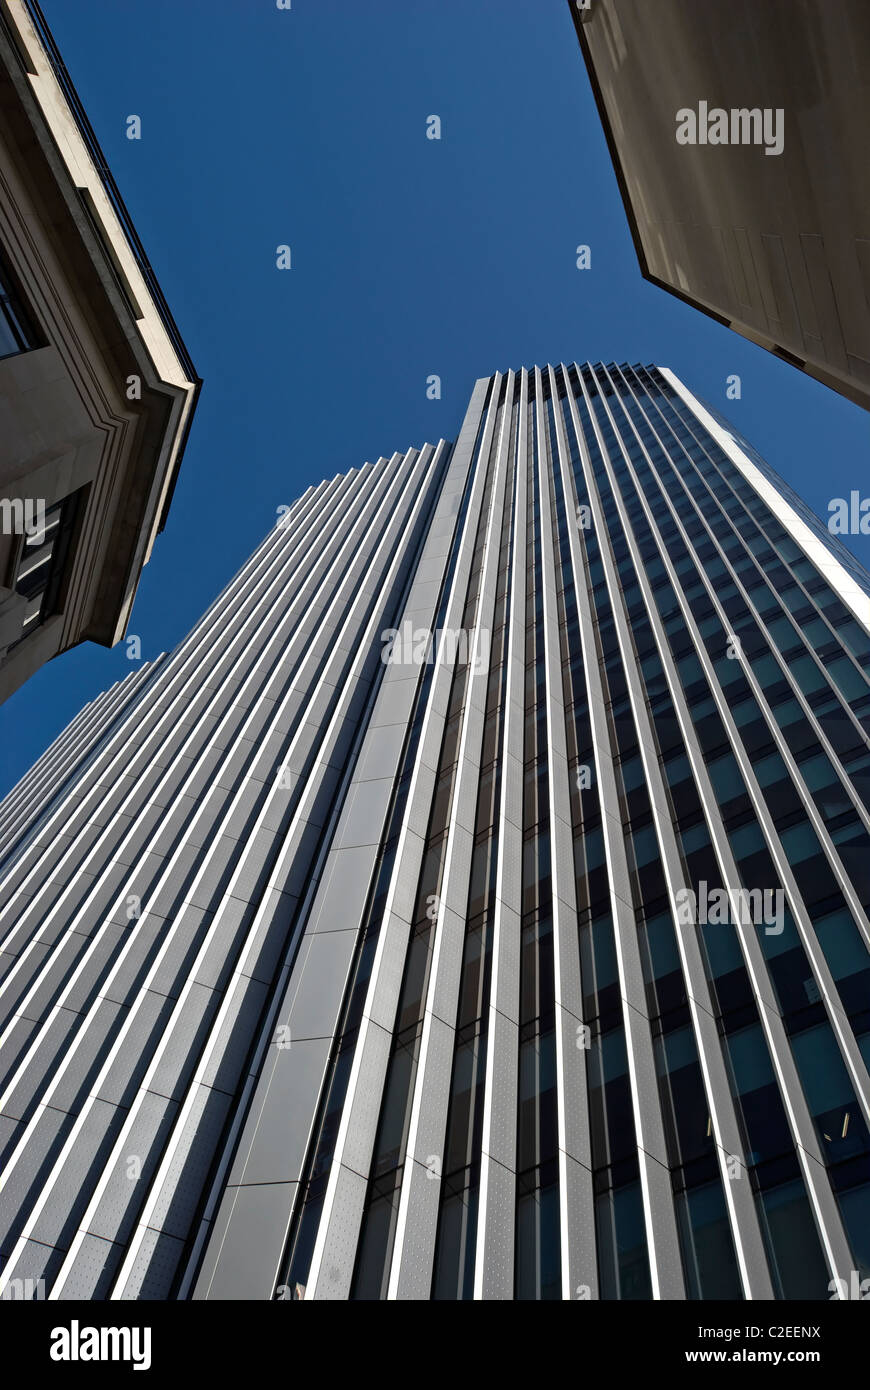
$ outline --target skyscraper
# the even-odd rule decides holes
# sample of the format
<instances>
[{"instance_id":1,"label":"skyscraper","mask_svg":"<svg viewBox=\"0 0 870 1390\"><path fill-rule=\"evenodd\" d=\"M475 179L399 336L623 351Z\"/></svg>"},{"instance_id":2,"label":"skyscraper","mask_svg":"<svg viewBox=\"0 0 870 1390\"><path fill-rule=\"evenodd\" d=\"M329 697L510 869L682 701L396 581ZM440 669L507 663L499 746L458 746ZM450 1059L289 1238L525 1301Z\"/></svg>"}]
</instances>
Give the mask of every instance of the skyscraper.
<instances>
[{"instance_id":1,"label":"skyscraper","mask_svg":"<svg viewBox=\"0 0 870 1390\"><path fill-rule=\"evenodd\" d=\"M846 1298L870 1273L870 921L870 578L742 438L667 370L610 364L502 373L476 383L458 440L392 457L308 489L182 644L89 705L0 807L2 1289L64 1299L587 1299Z\"/></svg>"},{"instance_id":2,"label":"skyscraper","mask_svg":"<svg viewBox=\"0 0 870 1390\"><path fill-rule=\"evenodd\" d=\"M870 99L866 77L870 56L870 12L862 0L660 0L568 0L644 277L864 407L870 409L870 171L863 153L863 134L870 124Z\"/></svg>"}]
</instances>

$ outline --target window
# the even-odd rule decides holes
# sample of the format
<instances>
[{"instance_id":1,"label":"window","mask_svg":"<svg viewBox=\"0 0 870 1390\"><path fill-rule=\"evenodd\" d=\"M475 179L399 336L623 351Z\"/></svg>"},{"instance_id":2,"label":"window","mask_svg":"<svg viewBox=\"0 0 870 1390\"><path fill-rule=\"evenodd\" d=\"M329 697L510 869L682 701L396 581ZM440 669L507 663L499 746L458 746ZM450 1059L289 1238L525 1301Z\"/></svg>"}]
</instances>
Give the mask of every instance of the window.
<instances>
[{"instance_id":1,"label":"window","mask_svg":"<svg viewBox=\"0 0 870 1390\"><path fill-rule=\"evenodd\" d=\"M43 340L34 325L15 286L11 275L4 260L0 256L0 358L16 355L43 345Z\"/></svg>"},{"instance_id":2,"label":"window","mask_svg":"<svg viewBox=\"0 0 870 1390\"><path fill-rule=\"evenodd\" d=\"M643 1208L639 1181L617 1189L610 1189L596 1197L596 1226L601 1298L607 1300L645 1300L652 1297Z\"/></svg>"},{"instance_id":3,"label":"window","mask_svg":"<svg viewBox=\"0 0 870 1390\"><path fill-rule=\"evenodd\" d=\"M45 509L23 537L14 565L10 586L26 600L20 642L59 608L67 560L77 519L83 502L84 488Z\"/></svg>"}]
</instances>

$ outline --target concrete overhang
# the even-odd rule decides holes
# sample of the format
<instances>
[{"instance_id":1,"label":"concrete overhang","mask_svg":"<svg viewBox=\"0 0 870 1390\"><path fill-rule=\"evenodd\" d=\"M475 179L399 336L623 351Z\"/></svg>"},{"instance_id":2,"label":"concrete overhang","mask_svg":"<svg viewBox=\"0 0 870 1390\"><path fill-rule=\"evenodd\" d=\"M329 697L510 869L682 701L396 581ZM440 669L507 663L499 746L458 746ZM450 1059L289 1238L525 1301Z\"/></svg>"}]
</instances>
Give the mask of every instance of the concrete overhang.
<instances>
[{"instance_id":1,"label":"concrete overhang","mask_svg":"<svg viewBox=\"0 0 870 1390\"><path fill-rule=\"evenodd\" d=\"M36 0L0 0L0 99L5 127L14 139L42 227L51 237L52 249L110 373L119 383L119 399L99 401L97 425L106 437L98 475L105 490L98 535L88 538L90 562L76 567L64 607L62 649L88 639L111 646L124 635L142 566L148 561L156 535L163 529L201 384L47 24ZM138 377L140 399L127 399L125 383Z\"/></svg>"}]
</instances>

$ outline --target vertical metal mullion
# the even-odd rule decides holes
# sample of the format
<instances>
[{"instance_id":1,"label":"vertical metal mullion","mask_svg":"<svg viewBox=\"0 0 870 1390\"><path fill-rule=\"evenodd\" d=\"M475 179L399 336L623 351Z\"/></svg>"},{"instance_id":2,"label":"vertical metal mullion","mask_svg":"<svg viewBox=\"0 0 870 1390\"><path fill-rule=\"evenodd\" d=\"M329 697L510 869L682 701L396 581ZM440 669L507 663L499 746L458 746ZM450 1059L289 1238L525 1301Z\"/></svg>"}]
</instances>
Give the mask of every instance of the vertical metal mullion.
<instances>
[{"instance_id":1,"label":"vertical metal mullion","mask_svg":"<svg viewBox=\"0 0 870 1390\"><path fill-rule=\"evenodd\" d=\"M420 869L423 860L430 807L438 770L438 759L445 726L453 674L439 653L424 715L418 757L414 767L386 900L331 1166L326 1195L311 1262L306 1298L325 1299L349 1297L353 1256L347 1260L347 1232L352 1230L354 1245L358 1243L391 1048ZM453 545L459 549L445 613L445 626L456 629L462 620L487 471L478 460L489 460L499 381L496 376L478 446L478 433L488 384L485 378L477 383L451 461L451 474L464 482L468 469L477 467L461 536L454 536L453 514L440 517L431 530L434 539L441 530L446 554Z\"/></svg>"},{"instance_id":2,"label":"vertical metal mullion","mask_svg":"<svg viewBox=\"0 0 870 1390\"><path fill-rule=\"evenodd\" d=\"M236 611L247 592L268 612L270 589L279 587L286 559L282 552L280 528L275 528L188 636L161 666L149 695L147 721L151 731L148 738L159 742L161 726L173 724L167 712L189 687L197 688L202 684L201 671L197 657L207 652L213 657L215 645L211 638L211 627L217 628L222 614L226 611L229 621L220 635L218 649L238 639L240 648L236 659L239 669L244 669L245 658L244 645L240 638L251 615L238 619ZM70 797L76 797L78 807L98 793L104 779L128 759L125 742L127 727L139 712L135 706L122 716L122 720L96 754L82 786L78 780L51 810L43 829L48 831L54 823L65 824ZM70 855L89 824L86 817L76 832L76 838L69 848ZM147 740L136 748L134 759L144 756ZM30 869L29 874L36 872L37 864ZM119 806L114 815L122 814ZM217 698L209 704L220 704Z\"/></svg>"},{"instance_id":3,"label":"vertical metal mullion","mask_svg":"<svg viewBox=\"0 0 870 1390\"><path fill-rule=\"evenodd\" d=\"M581 633L584 670L601 805L602 830L610 888L610 898L641 1185L653 1298L660 1299L685 1298L677 1223L674 1210L663 1123L659 1106L651 1033L617 791L616 778L605 709L606 702L595 643L591 600L587 589L579 537L573 526L569 533ZM596 488L587 445L572 391L567 395L596 532L606 538L607 530ZM578 505L573 476L563 455L561 462L564 495Z\"/></svg>"},{"instance_id":4,"label":"vertical metal mullion","mask_svg":"<svg viewBox=\"0 0 870 1390\"><path fill-rule=\"evenodd\" d=\"M708 674L708 663L701 661L737 759L771 857L791 904L798 935L821 993L825 1009L866 1120L870 1123L870 1077L825 957L819 945L809 913L777 833L770 812L743 745L716 677ZM748 662L742 662L740 667L771 733L771 739L789 772L848 906L866 940L870 934L870 923L827 834L817 810L804 785L794 759ZM687 549L691 552L715 611L727 633L731 625L716 596L715 586L707 580L703 564L694 557L694 548L670 496L663 487L651 459L644 448L651 471ZM668 568L690 632L699 650L704 644L688 604L684 601L679 582ZM658 538L658 528L643 496L642 500L650 527ZM643 495L629 460L625 460L638 492ZM638 401L642 415L648 417Z\"/></svg>"},{"instance_id":5,"label":"vertical metal mullion","mask_svg":"<svg viewBox=\"0 0 870 1390\"><path fill-rule=\"evenodd\" d=\"M44 1184L16 1244L15 1250L7 1265L5 1273L10 1273L15 1260L19 1255L51 1193L53 1183L60 1179L65 1161L73 1152L76 1138L81 1130L92 1107L95 1096L93 1091L89 1099L78 1113L71 1132L64 1144L63 1148ZM19 1139L6 1170L7 1174L23 1155L28 1139L34 1131L42 1110L47 1103L46 1095L50 1096L60 1083L67 1071L72 1065L78 1048L86 1036L86 1024L80 1029L64 1057L62 1065L56 1070L51 1079L48 1092L42 1097L42 1104ZM125 1020L120 1037L114 1044L101 1070L101 1077L107 1073L124 1036L129 1029L137 1007L145 998L147 985L141 989L134 1006ZM109 979L120 966L128 951L132 948L138 933L142 931L147 918L147 912L142 912L129 934L127 943L120 956L110 968ZM220 832L211 841L208 853L203 856L198 868L196 879L188 892L193 892L195 884L206 869L220 839ZM162 942L158 958L150 968L148 979L154 974L174 932L179 927L177 923ZM82 956L87 957L96 949L97 939L108 924L111 917L110 912L104 919L104 927L95 932ZM168 858L160 883L172 872L172 863L183 850L183 841ZM377 507L382 508L390 499L390 490L386 489L377 498ZM135 1113L135 1105L128 1116L118 1141L120 1145ZM340 603L342 591L340 587L330 598L330 606ZM363 498L363 508L356 524L364 523L366 516L365 498ZM109 1171L108 1167L97 1185L98 1194ZM232 818L232 806L224 815L224 822ZM353 538L351 532L344 544L351 548ZM222 1014L230 999L228 991L222 1006ZM54 1015L52 1011L44 1026L49 1028ZM50 952L45 965L46 970L50 968L52 957ZM84 906L78 910L75 920L86 910ZM99 1006L96 999L91 1007L91 1013ZM33 1041L29 1044L31 1052L36 1047L37 1042ZM70 981L63 987L65 992L72 986ZM146 1088L144 1081L139 1093L143 1094ZM393 470L397 478L402 477L398 470ZM231 883L224 897L230 896ZM254 678L255 671L251 671L249 678ZM152 892L158 892L159 883ZM188 985L192 984L192 978L188 978ZM4 1279L0 1275L0 1285ZM54 1009L60 1006L55 1002ZM98 1087L95 1081L94 1090Z\"/></svg>"},{"instance_id":6,"label":"vertical metal mullion","mask_svg":"<svg viewBox=\"0 0 870 1390\"><path fill-rule=\"evenodd\" d=\"M520 921L520 867L522 860L522 820L523 764L515 749L522 744L525 625L525 590L528 375L524 368L519 375L519 414L515 440L514 519L513 555L506 614L504 720L492 953L492 970L488 1013L479 1206L474 1283L474 1299L512 1300L514 1285L517 1079Z\"/></svg>"},{"instance_id":7,"label":"vertical metal mullion","mask_svg":"<svg viewBox=\"0 0 870 1390\"><path fill-rule=\"evenodd\" d=\"M377 520L387 517L387 525L371 556L365 560L365 582L356 581L351 571L343 583L357 595L335 638L336 651L354 624L353 643L358 649L353 669L344 683L341 699L320 737L321 753L309 774L300 803L286 832L258 910L249 926L233 978L243 974L244 957L270 916L269 892L283 884L291 862L286 849L298 826L307 822L319 785L327 774L332 743L347 719L347 707L361 678L368 651L376 647L376 635L383 618L378 604L367 618L360 612L366 627L360 632L354 608L365 610L372 573L379 575L375 592L388 592L393 584L386 576L397 575L409 565L409 538L427 504L425 484L414 497L413 478L418 469L435 474L440 450L427 449L422 456L406 457L395 479L397 494L388 490L379 498ZM203 1086L207 1061L220 1048L222 1014L219 1010L138 1219L137 1229L116 1280L112 1298L123 1297L136 1265L136 1254L149 1228L166 1186L170 1183L174 1158L194 1125L198 1084ZM303 904L304 917L296 923L273 994L271 1006L261 1028L252 1070L266 1074L266 1049L279 1017L295 1032L297 996L293 993L297 948L306 932L312 935L318 930L314 906L331 892L331 882L317 882L320 873L312 866L307 902ZM335 826L353 776L347 776L344 797L336 789L333 816ZM251 834L251 843L270 814L266 803ZM225 900L232 895L236 874L225 889ZM357 902L353 911L361 915L365 900ZM300 1005L304 1010L311 1002L302 997ZM146 1075L139 1091L144 1094L148 1079ZM281 794L273 787L272 800ZM185 999L182 991L179 1013Z\"/></svg>"},{"instance_id":8,"label":"vertical metal mullion","mask_svg":"<svg viewBox=\"0 0 870 1390\"><path fill-rule=\"evenodd\" d=\"M721 546L715 532L697 500L690 492L680 473L671 463L675 478L687 501L704 528L708 538L714 545L733 582L739 591L741 599L768 642L773 656L780 668L805 716L812 725L817 737L840 779L866 829L870 830L870 812L855 793L848 775L843 768L841 758L829 740L809 703L797 683L793 681L776 639L769 634L767 622L761 617L755 602L749 595L741 578L736 574L731 559ZM826 850L830 843L824 824L798 772L793 780L805 804L809 816L822 837ZM766 701L760 701L762 713L773 731L780 752L785 748L790 769L797 766L772 713L766 706ZM850 905L857 916L861 929L870 946L870 918L850 887L840 882L847 899L851 893L853 900ZM660 479L655 465L650 463L651 470L683 536L684 542L691 551L695 551L695 543L686 535L672 499ZM865 743L870 742L859 721L831 682L832 689L840 699L843 711ZM632 388L626 382L626 387L667 456L667 451L645 408ZM811 646L804 638L799 626L794 621L788 609L784 606L782 615L790 618L797 634L804 643L805 651L826 675L824 665L818 661ZM761 688L755 676L748 667L745 672L755 694ZM833 853L832 870L841 881L844 872L835 868L838 857L830 844L829 860ZM726 514L722 513L723 519L733 530L737 529ZM725 617L724 625L730 628L730 620ZM674 428L665 421L672 434ZM655 405L656 412L661 415L660 409ZM716 599L716 609L719 614L719 605ZM711 499L719 506L718 499ZM767 542L775 549L774 542ZM808 596L808 602L813 603L812 598ZM704 568L696 561L700 570Z\"/></svg>"},{"instance_id":9,"label":"vertical metal mullion","mask_svg":"<svg viewBox=\"0 0 870 1390\"><path fill-rule=\"evenodd\" d=\"M639 739L639 747L671 909L675 937L686 989L692 1028L715 1140L717 1161L745 1297L770 1299L773 1293L762 1236L748 1178L739 1125L717 1032L714 1007L697 937L682 927L674 909L677 890L683 886L685 876L668 805L655 737L643 687L632 656L629 625L617 591L613 612L626 658L624 667ZM620 517L624 537L634 565L636 580L643 596L649 622L664 666L669 652L660 651L665 637L644 566L604 440L599 432L598 441L602 462ZM610 581L618 592L619 582L609 555L603 560ZM619 435L602 392L596 397L611 420L617 440ZM594 429L597 425L588 395L585 400ZM738 1175L731 1176L735 1159L740 1163Z\"/></svg>"},{"instance_id":10,"label":"vertical metal mullion","mask_svg":"<svg viewBox=\"0 0 870 1390\"><path fill-rule=\"evenodd\" d=\"M571 810L569 802L570 771L568 765L556 586L557 564L554 538L557 519L551 511L550 471L566 463L555 372L548 368L558 458L550 458L550 441L544 402L538 398L539 434L538 466L542 554L546 707L549 745L548 780L551 857L558 1100L562 1297L570 1300L577 1285L593 1286L585 1243L594 1227L594 1201L585 1052L578 1044L583 1026L583 1014Z\"/></svg>"},{"instance_id":11,"label":"vertical metal mullion","mask_svg":"<svg viewBox=\"0 0 870 1390\"><path fill-rule=\"evenodd\" d=\"M490 664L479 665L482 631L491 634L505 498L511 416L508 404L512 396L514 375L509 371L496 455L471 654L471 661L459 747L459 763L453 797L431 966L400 1194L396 1234L387 1297L402 1299L429 1297L439 1205L440 1181L432 1181L431 1158L443 1158L470 876L473 850L480 756Z\"/></svg>"},{"instance_id":12,"label":"vertical metal mullion","mask_svg":"<svg viewBox=\"0 0 870 1390\"><path fill-rule=\"evenodd\" d=\"M776 1000L773 994L762 950L753 929L747 930L734 895L741 878L717 809L717 803L669 647L665 642L660 654L672 699L722 875L722 880L732 901L734 925L752 985L761 1023L825 1252L833 1275L842 1276L851 1266L851 1257L839 1214L829 1186L822 1156ZM682 590L645 499L640 498L654 536L659 538L661 557L696 646L696 653L731 739L731 746L750 791L754 783L750 764L729 715L725 701L708 656L682 594Z\"/></svg>"}]
</instances>

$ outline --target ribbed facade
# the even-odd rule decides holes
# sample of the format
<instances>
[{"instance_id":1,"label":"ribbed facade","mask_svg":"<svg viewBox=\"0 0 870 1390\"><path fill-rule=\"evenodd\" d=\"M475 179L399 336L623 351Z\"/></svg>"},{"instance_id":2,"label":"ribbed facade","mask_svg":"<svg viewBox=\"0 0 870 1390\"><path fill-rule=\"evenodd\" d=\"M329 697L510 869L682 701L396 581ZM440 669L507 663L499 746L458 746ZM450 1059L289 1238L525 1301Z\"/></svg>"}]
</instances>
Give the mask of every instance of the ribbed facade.
<instances>
[{"instance_id":1,"label":"ribbed facade","mask_svg":"<svg viewBox=\"0 0 870 1390\"><path fill-rule=\"evenodd\" d=\"M54 1299L828 1299L870 1273L870 579L745 442L666 370L590 365L497 374L476 384L458 443L413 450L313 487L292 507L184 642L89 705L0 806L0 1291L11 1297L30 1279Z\"/></svg>"}]
</instances>

